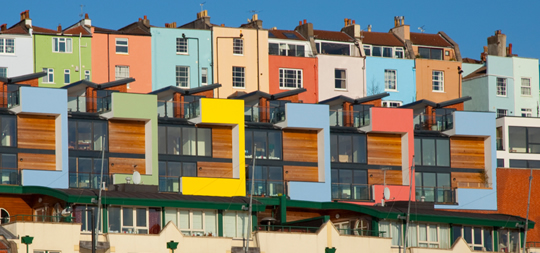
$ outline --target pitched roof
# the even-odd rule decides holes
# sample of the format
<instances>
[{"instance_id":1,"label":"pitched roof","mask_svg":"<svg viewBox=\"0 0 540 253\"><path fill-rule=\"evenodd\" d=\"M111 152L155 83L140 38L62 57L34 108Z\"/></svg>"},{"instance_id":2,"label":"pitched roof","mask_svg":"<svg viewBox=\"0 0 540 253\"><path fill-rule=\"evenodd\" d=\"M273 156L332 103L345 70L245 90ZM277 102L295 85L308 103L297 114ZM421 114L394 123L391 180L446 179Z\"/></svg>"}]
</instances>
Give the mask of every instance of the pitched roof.
<instances>
[{"instance_id":1,"label":"pitched roof","mask_svg":"<svg viewBox=\"0 0 540 253\"><path fill-rule=\"evenodd\" d=\"M367 32L363 31L361 35L363 36L362 41L363 44L377 45L390 46L395 46L404 47L404 43L399 40L393 33L373 32Z\"/></svg>"},{"instance_id":2,"label":"pitched roof","mask_svg":"<svg viewBox=\"0 0 540 253\"><path fill-rule=\"evenodd\" d=\"M33 33L42 34L58 34L58 32L59 31L50 29L34 26L32 26L33 30Z\"/></svg>"},{"instance_id":3,"label":"pitched roof","mask_svg":"<svg viewBox=\"0 0 540 253\"><path fill-rule=\"evenodd\" d=\"M289 30L269 30L269 39L271 38L284 39L295 40L299 40L306 41L306 39L299 33L295 31ZM294 38L290 35L293 35L297 38ZM273 37L270 36L274 35L273 36Z\"/></svg>"},{"instance_id":4,"label":"pitched roof","mask_svg":"<svg viewBox=\"0 0 540 253\"><path fill-rule=\"evenodd\" d=\"M482 62L482 61L470 58L463 58L462 61L462 63L468 63L477 64L481 64Z\"/></svg>"},{"instance_id":5,"label":"pitched roof","mask_svg":"<svg viewBox=\"0 0 540 253\"><path fill-rule=\"evenodd\" d=\"M477 77L482 76L487 74L487 66L484 66L480 68L471 73L465 77L463 77L463 80L471 79Z\"/></svg>"},{"instance_id":6,"label":"pitched roof","mask_svg":"<svg viewBox=\"0 0 540 253\"><path fill-rule=\"evenodd\" d=\"M120 32L124 34L139 35L151 35L150 28L145 25L144 25L142 21L138 21L133 23L119 29L117 30Z\"/></svg>"},{"instance_id":7,"label":"pitched roof","mask_svg":"<svg viewBox=\"0 0 540 253\"><path fill-rule=\"evenodd\" d=\"M350 42L354 42L355 40L347 34L343 32L330 31L318 30L313 30L315 39L325 40L336 41Z\"/></svg>"},{"instance_id":8,"label":"pitched roof","mask_svg":"<svg viewBox=\"0 0 540 253\"><path fill-rule=\"evenodd\" d=\"M0 33L3 34L29 34L29 30L26 26L25 24L25 20L21 20L21 21L12 26L4 31L1 31Z\"/></svg>"},{"instance_id":9,"label":"pitched roof","mask_svg":"<svg viewBox=\"0 0 540 253\"><path fill-rule=\"evenodd\" d=\"M414 33L410 32L410 39L413 44L418 45L434 46L441 47L452 47L452 45L438 34L415 33Z\"/></svg>"},{"instance_id":10,"label":"pitched roof","mask_svg":"<svg viewBox=\"0 0 540 253\"><path fill-rule=\"evenodd\" d=\"M355 99L353 99L349 97L341 95L333 97L329 99L322 101L317 102L320 104L334 104L338 103L347 102L354 104L359 104L379 99L386 97L390 95L388 92L385 92L381 93L364 97Z\"/></svg>"},{"instance_id":11,"label":"pitched roof","mask_svg":"<svg viewBox=\"0 0 540 253\"><path fill-rule=\"evenodd\" d=\"M177 92L183 95L191 95L202 92L215 89L221 87L222 85L218 83L213 84L209 85L204 85L199 87L191 88L182 88L175 86L168 86L151 92L148 94L158 94L158 95L165 92Z\"/></svg>"},{"instance_id":12,"label":"pitched roof","mask_svg":"<svg viewBox=\"0 0 540 253\"><path fill-rule=\"evenodd\" d=\"M68 28L63 31L64 34L77 35L82 34L83 36L86 35L91 35L91 34L88 30L83 27L79 25L77 26Z\"/></svg>"}]
</instances>

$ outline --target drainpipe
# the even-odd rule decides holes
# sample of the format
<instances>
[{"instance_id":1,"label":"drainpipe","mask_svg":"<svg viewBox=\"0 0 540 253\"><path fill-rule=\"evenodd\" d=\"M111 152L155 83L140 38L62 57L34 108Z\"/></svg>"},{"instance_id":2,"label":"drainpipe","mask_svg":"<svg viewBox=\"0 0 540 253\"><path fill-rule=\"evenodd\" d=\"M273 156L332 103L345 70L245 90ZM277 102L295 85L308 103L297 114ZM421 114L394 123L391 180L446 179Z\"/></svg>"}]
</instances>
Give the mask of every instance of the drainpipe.
<instances>
[{"instance_id":1,"label":"drainpipe","mask_svg":"<svg viewBox=\"0 0 540 253\"><path fill-rule=\"evenodd\" d=\"M82 80L82 76L81 74L82 70L82 66L81 61L82 63L81 56L81 44L82 32L80 32L79 39L79 80Z\"/></svg>"},{"instance_id":2,"label":"drainpipe","mask_svg":"<svg viewBox=\"0 0 540 253\"><path fill-rule=\"evenodd\" d=\"M260 71L259 67L260 63L259 56L259 46L260 48L259 41L259 28L257 24L256 28L257 27L256 31L257 33L257 90L260 90Z\"/></svg>"}]
</instances>

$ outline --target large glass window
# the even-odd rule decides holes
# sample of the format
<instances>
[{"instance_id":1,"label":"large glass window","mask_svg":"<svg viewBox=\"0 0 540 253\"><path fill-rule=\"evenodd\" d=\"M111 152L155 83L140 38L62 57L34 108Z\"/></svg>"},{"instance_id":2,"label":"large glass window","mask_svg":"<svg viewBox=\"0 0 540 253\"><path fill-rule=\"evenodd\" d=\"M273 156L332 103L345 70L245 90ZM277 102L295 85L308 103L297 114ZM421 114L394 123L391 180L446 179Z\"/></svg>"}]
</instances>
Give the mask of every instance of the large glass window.
<instances>
[{"instance_id":1,"label":"large glass window","mask_svg":"<svg viewBox=\"0 0 540 253\"><path fill-rule=\"evenodd\" d=\"M420 58L429 59L433 59L442 60L443 58L442 49L434 48L427 48L419 47L418 50L420 57Z\"/></svg>"},{"instance_id":2,"label":"large glass window","mask_svg":"<svg viewBox=\"0 0 540 253\"><path fill-rule=\"evenodd\" d=\"M246 134L245 155L246 158L253 158L253 142L255 145L255 155L256 159L282 160L282 136L281 131L274 131L252 130L245 130Z\"/></svg>"},{"instance_id":3,"label":"large glass window","mask_svg":"<svg viewBox=\"0 0 540 253\"><path fill-rule=\"evenodd\" d=\"M158 149L160 154L182 155L191 156L212 156L212 130L208 128L182 127L169 125L171 126L158 126Z\"/></svg>"},{"instance_id":4,"label":"large glass window","mask_svg":"<svg viewBox=\"0 0 540 253\"><path fill-rule=\"evenodd\" d=\"M347 55L347 56L351 55L351 49L350 51L351 44L340 43L322 42L318 42L317 41L316 46L318 53L322 54L339 55Z\"/></svg>"},{"instance_id":5,"label":"large glass window","mask_svg":"<svg viewBox=\"0 0 540 253\"><path fill-rule=\"evenodd\" d=\"M111 181L109 176L108 163L107 159L103 160L99 158L78 157L69 157L69 188L83 188L98 189L102 181L101 178L101 167L103 163L103 182L105 183L105 187L109 186Z\"/></svg>"},{"instance_id":6,"label":"large glass window","mask_svg":"<svg viewBox=\"0 0 540 253\"><path fill-rule=\"evenodd\" d=\"M435 166L450 167L450 148L449 139L427 138L415 137L415 166Z\"/></svg>"},{"instance_id":7,"label":"large glass window","mask_svg":"<svg viewBox=\"0 0 540 253\"><path fill-rule=\"evenodd\" d=\"M187 236L218 236L218 225L217 212L214 210L191 210L183 209L165 208L165 223L173 222L182 233Z\"/></svg>"},{"instance_id":8,"label":"large glass window","mask_svg":"<svg viewBox=\"0 0 540 253\"><path fill-rule=\"evenodd\" d=\"M369 187L367 179L367 170L337 169L332 169L332 198L335 199L365 200L370 200L371 198Z\"/></svg>"},{"instance_id":9,"label":"large glass window","mask_svg":"<svg viewBox=\"0 0 540 253\"><path fill-rule=\"evenodd\" d=\"M451 186L450 174L448 173L415 172L416 196L416 200L421 200L422 199L427 202L446 203L455 203L454 196Z\"/></svg>"},{"instance_id":10,"label":"large glass window","mask_svg":"<svg viewBox=\"0 0 540 253\"><path fill-rule=\"evenodd\" d=\"M108 221L109 223L109 233L145 234L159 234L160 230L161 212L161 208L133 207L129 207L111 206L108 213L109 217Z\"/></svg>"},{"instance_id":11,"label":"large glass window","mask_svg":"<svg viewBox=\"0 0 540 253\"><path fill-rule=\"evenodd\" d=\"M197 163L181 162L176 162L168 161L170 162L159 161L159 190L162 192L179 192L179 177L197 177Z\"/></svg>"},{"instance_id":12,"label":"large glass window","mask_svg":"<svg viewBox=\"0 0 540 253\"><path fill-rule=\"evenodd\" d=\"M448 249L451 247L450 238L450 230L449 226L441 224L411 224L409 227L409 233L407 244L410 247L416 247L435 248Z\"/></svg>"},{"instance_id":13,"label":"large glass window","mask_svg":"<svg viewBox=\"0 0 540 253\"><path fill-rule=\"evenodd\" d=\"M0 115L1 138L1 143L0 145L6 147L16 147L17 145L17 128L16 124L17 120L15 116L2 115L1 117Z\"/></svg>"},{"instance_id":14,"label":"large glass window","mask_svg":"<svg viewBox=\"0 0 540 253\"><path fill-rule=\"evenodd\" d=\"M302 88L302 70L300 69L284 69L280 68L279 70L280 78L280 88L291 88L295 89L298 88Z\"/></svg>"},{"instance_id":15,"label":"large glass window","mask_svg":"<svg viewBox=\"0 0 540 253\"><path fill-rule=\"evenodd\" d=\"M331 134L331 162L348 163L367 163L366 136L362 134Z\"/></svg>"},{"instance_id":16,"label":"large glass window","mask_svg":"<svg viewBox=\"0 0 540 253\"><path fill-rule=\"evenodd\" d=\"M540 128L534 127L521 127L509 126L509 152L514 153L540 153Z\"/></svg>"},{"instance_id":17,"label":"large glass window","mask_svg":"<svg viewBox=\"0 0 540 253\"><path fill-rule=\"evenodd\" d=\"M461 236L468 244L471 250L480 251L493 251L493 232L492 228L481 227L467 226L456 225L452 226L453 236L452 241L455 242ZM501 248L499 248L500 252L510 252L508 251L501 251Z\"/></svg>"},{"instance_id":18,"label":"large glass window","mask_svg":"<svg viewBox=\"0 0 540 253\"><path fill-rule=\"evenodd\" d=\"M540 160L524 160L510 159L509 162L509 167L512 168L540 168Z\"/></svg>"},{"instance_id":19,"label":"large glass window","mask_svg":"<svg viewBox=\"0 0 540 253\"><path fill-rule=\"evenodd\" d=\"M105 141L107 134L107 121L102 121L80 120L70 119L68 122L68 129L69 149L76 150L102 150L103 146L107 144ZM104 149L107 149L106 145Z\"/></svg>"},{"instance_id":20,"label":"large glass window","mask_svg":"<svg viewBox=\"0 0 540 253\"><path fill-rule=\"evenodd\" d=\"M244 238L248 236L248 217L247 212L239 212L227 211L223 213L223 236L225 237L240 238Z\"/></svg>"},{"instance_id":21,"label":"large glass window","mask_svg":"<svg viewBox=\"0 0 540 253\"><path fill-rule=\"evenodd\" d=\"M304 57L305 55L305 47L304 45L300 45L284 43L269 43L269 54L272 55L291 56L295 56Z\"/></svg>"},{"instance_id":22,"label":"large glass window","mask_svg":"<svg viewBox=\"0 0 540 253\"><path fill-rule=\"evenodd\" d=\"M252 192L251 189L252 181L251 183L252 178L255 182L254 183L253 195L260 196L264 195L267 196L276 196L283 195L284 193L283 168L279 166L255 166L254 177L252 175L252 171L253 167L249 166L247 170L246 191L248 195Z\"/></svg>"}]
</instances>

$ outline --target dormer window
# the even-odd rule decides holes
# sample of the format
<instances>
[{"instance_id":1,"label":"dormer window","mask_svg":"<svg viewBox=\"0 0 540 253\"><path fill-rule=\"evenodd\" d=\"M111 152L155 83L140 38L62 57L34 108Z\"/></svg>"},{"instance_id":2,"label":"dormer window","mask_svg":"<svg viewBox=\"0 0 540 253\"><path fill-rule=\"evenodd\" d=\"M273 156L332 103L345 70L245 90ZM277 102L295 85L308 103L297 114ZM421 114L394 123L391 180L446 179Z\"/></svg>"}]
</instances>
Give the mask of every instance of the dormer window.
<instances>
[{"instance_id":1,"label":"dormer window","mask_svg":"<svg viewBox=\"0 0 540 253\"><path fill-rule=\"evenodd\" d=\"M427 48L419 47L418 49L418 53L420 56L420 58L429 59L443 60L443 50L440 48Z\"/></svg>"}]
</instances>

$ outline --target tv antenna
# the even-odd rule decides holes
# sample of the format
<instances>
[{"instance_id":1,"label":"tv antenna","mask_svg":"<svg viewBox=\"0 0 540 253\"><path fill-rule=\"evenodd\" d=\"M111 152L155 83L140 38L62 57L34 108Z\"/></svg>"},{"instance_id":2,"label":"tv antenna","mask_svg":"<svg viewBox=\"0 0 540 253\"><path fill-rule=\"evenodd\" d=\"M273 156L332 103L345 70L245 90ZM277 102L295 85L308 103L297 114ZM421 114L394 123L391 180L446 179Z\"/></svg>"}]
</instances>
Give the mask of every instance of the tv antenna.
<instances>
[{"instance_id":1,"label":"tv antenna","mask_svg":"<svg viewBox=\"0 0 540 253\"><path fill-rule=\"evenodd\" d=\"M201 9L201 13L203 11L203 7L206 2L202 2L204 3L200 3Z\"/></svg>"},{"instance_id":2,"label":"tv antenna","mask_svg":"<svg viewBox=\"0 0 540 253\"><path fill-rule=\"evenodd\" d=\"M86 6L81 4L80 6L81 10L80 14L79 15L80 18L82 19L84 17L83 8Z\"/></svg>"},{"instance_id":3,"label":"tv antenna","mask_svg":"<svg viewBox=\"0 0 540 253\"><path fill-rule=\"evenodd\" d=\"M420 33L422 33L426 32L425 31L424 27L425 25L422 26L417 28L422 32Z\"/></svg>"}]
</instances>

